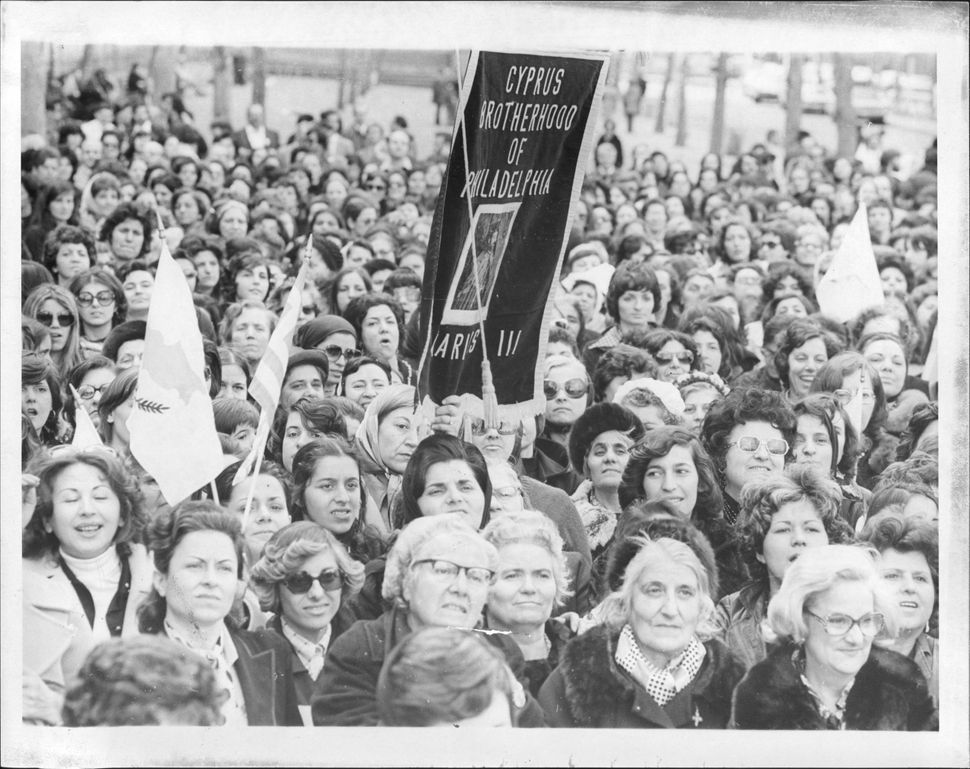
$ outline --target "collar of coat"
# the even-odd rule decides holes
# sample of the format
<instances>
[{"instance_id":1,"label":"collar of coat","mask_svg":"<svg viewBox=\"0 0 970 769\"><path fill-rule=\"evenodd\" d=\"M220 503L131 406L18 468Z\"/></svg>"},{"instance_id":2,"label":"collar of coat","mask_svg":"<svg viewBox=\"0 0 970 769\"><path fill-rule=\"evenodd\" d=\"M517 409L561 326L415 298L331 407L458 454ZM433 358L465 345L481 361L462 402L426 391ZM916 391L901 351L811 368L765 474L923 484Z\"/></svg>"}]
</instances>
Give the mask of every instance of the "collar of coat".
<instances>
[{"instance_id":1,"label":"collar of coat","mask_svg":"<svg viewBox=\"0 0 970 769\"><path fill-rule=\"evenodd\" d=\"M629 676L616 665L615 654L619 631L600 624L567 644L561 659L561 667L564 679L567 705L573 718L580 727L596 726L600 720L617 706L629 708L633 707L638 687ZM743 665L735 659L721 642L712 640L704 643L706 651L705 660L690 686L696 692L703 692L712 699L729 702L733 688L743 671Z\"/></svg>"}]
</instances>

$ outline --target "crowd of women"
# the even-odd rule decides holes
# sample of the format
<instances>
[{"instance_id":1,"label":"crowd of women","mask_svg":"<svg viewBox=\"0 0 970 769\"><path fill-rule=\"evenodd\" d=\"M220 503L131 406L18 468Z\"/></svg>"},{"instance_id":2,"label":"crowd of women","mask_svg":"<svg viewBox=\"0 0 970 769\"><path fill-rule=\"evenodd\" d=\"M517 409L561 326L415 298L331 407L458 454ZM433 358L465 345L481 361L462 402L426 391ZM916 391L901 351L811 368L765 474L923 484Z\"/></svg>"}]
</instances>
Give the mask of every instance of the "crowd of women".
<instances>
[{"instance_id":1,"label":"crowd of women","mask_svg":"<svg viewBox=\"0 0 970 769\"><path fill-rule=\"evenodd\" d=\"M278 147L258 121L203 142L183 109L157 113L137 93L128 103L92 106L91 121L58 125L58 143L23 154L23 480L24 720L39 724L399 725L924 730L936 728L939 697L938 413L932 343L936 319L935 145L920 172L898 179L898 152L833 158L807 135L781 159L762 144L734 160L708 154L696 169L636 145L618 167L615 134L601 144L579 199L541 367L547 408L533 420L487 424L446 398L429 423L414 409L420 294L432 212L447 160L446 149L418 162L405 120L344 128L336 111L301 116L289 143ZM211 487L171 507L129 451L128 430L157 258L164 238L192 290L204 343L205 373L227 466ZM841 325L819 313L813 291L860 201L865 203L885 301ZM271 433L258 474L232 484L253 442L260 414L247 390L306 250L312 267ZM71 440L86 415L101 435L90 447Z\"/></svg>"}]
</instances>

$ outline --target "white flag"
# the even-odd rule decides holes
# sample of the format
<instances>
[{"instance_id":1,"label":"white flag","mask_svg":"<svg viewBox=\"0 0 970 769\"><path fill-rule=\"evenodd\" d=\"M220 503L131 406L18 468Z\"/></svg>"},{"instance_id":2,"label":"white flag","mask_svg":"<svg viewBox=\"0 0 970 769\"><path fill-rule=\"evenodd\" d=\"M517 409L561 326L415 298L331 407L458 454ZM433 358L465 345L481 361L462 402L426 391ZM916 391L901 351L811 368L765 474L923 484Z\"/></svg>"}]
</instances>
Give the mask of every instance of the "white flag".
<instances>
[{"instance_id":1,"label":"white flag","mask_svg":"<svg viewBox=\"0 0 970 769\"><path fill-rule=\"evenodd\" d=\"M816 287L816 296L822 313L841 323L847 323L866 309L883 304L884 296L869 233L866 208L861 201L857 211L829 268Z\"/></svg>"},{"instance_id":2,"label":"white flag","mask_svg":"<svg viewBox=\"0 0 970 769\"><path fill-rule=\"evenodd\" d=\"M72 446L79 451L103 445L101 438L86 409L78 392L73 385L68 385L74 397L76 406L75 415L76 426L72 441Z\"/></svg>"},{"instance_id":3,"label":"white flag","mask_svg":"<svg viewBox=\"0 0 970 769\"><path fill-rule=\"evenodd\" d=\"M128 421L131 454L156 481L167 502L173 506L211 481L226 465L215 426L211 401L204 377L203 343L190 290L183 274L163 241L161 254L158 262L152 299L147 318L144 353L135 394L135 403Z\"/></svg>"}]
</instances>

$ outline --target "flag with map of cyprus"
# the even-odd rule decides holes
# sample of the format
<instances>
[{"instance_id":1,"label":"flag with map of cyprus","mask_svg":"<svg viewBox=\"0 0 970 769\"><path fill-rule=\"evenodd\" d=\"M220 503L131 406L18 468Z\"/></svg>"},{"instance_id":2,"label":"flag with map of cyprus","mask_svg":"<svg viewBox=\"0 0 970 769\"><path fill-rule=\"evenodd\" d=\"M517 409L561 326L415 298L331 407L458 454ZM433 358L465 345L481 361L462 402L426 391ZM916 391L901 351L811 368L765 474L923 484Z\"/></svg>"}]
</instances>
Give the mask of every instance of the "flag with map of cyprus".
<instances>
[{"instance_id":1,"label":"flag with map of cyprus","mask_svg":"<svg viewBox=\"0 0 970 769\"><path fill-rule=\"evenodd\" d=\"M174 261L163 240L147 322L144 352L128 426L131 454L157 482L166 501L173 506L211 481L226 466L215 426L212 406L204 376L204 360L202 338L191 293L182 271Z\"/></svg>"}]
</instances>

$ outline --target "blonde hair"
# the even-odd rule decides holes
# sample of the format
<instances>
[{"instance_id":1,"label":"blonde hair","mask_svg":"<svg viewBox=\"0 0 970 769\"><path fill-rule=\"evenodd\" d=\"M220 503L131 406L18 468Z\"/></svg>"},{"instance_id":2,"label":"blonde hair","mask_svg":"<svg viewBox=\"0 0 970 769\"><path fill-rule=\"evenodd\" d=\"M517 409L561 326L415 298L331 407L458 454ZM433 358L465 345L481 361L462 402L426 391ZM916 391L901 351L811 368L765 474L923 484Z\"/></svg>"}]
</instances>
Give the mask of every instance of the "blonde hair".
<instances>
[{"instance_id":1,"label":"blonde hair","mask_svg":"<svg viewBox=\"0 0 970 769\"><path fill-rule=\"evenodd\" d=\"M485 540L491 543L499 553L504 546L518 544L529 544L541 547L550 554L552 562L552 570L557 589L556 594L556 603L560 604L570 594L566 560L563 551L564 544L555 524L542 513L529 510L500 515L492 520L481 533Z\"/></svg>"}]
</instances>

